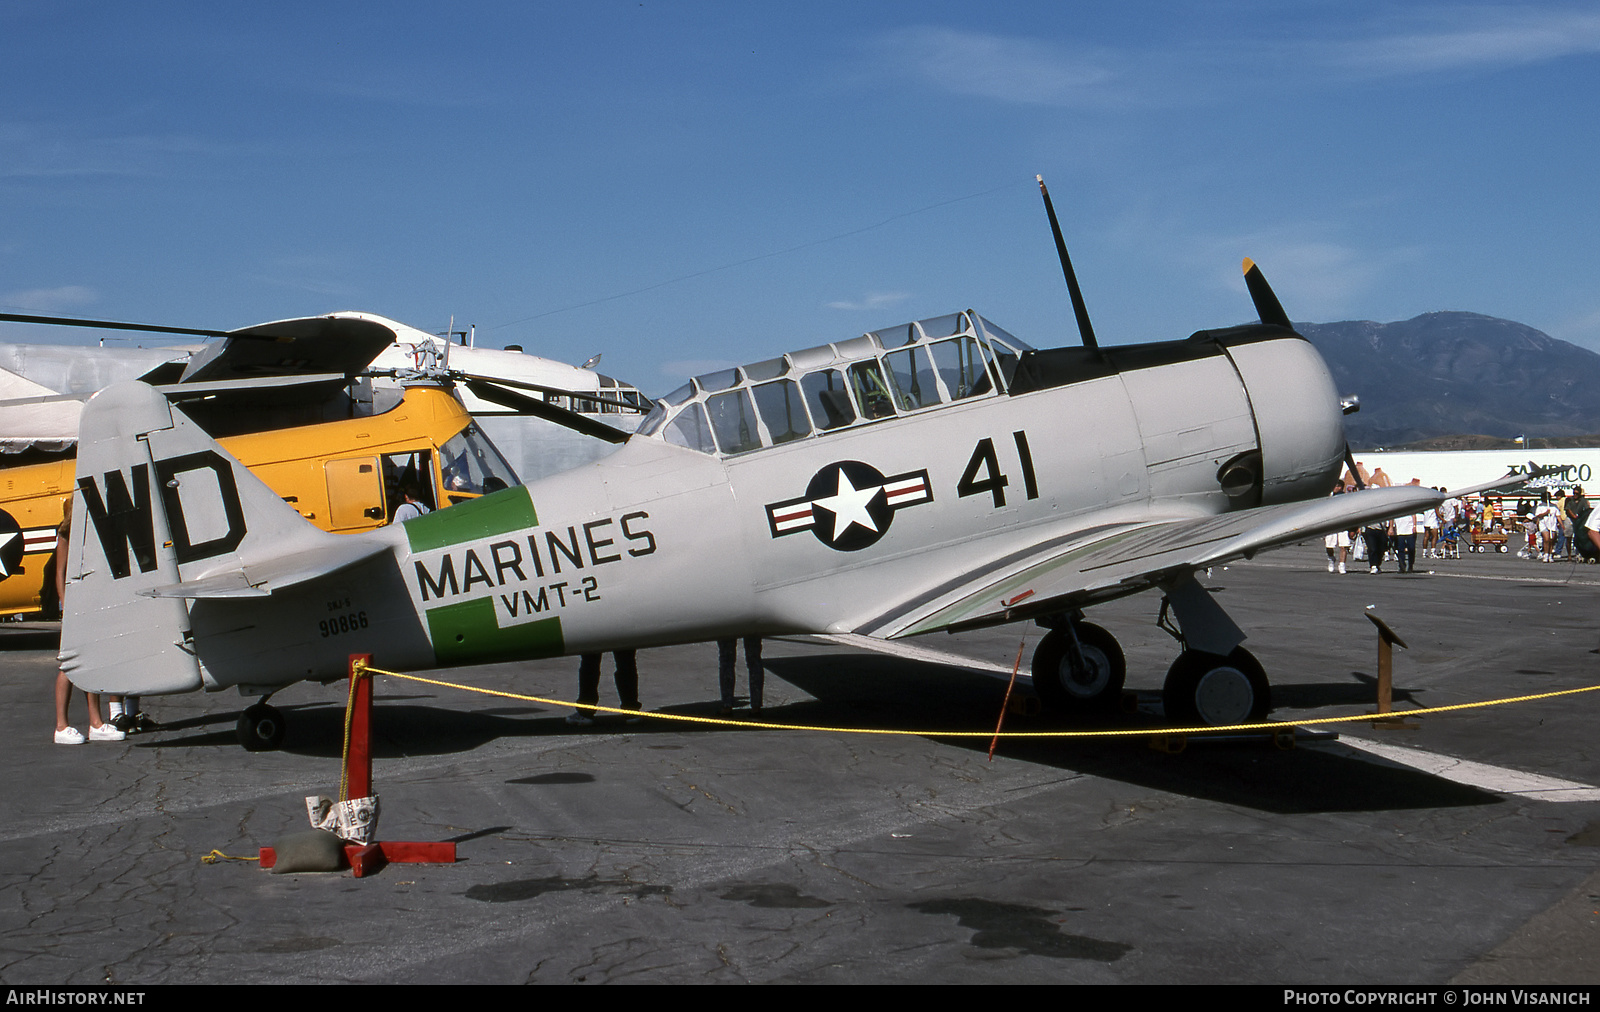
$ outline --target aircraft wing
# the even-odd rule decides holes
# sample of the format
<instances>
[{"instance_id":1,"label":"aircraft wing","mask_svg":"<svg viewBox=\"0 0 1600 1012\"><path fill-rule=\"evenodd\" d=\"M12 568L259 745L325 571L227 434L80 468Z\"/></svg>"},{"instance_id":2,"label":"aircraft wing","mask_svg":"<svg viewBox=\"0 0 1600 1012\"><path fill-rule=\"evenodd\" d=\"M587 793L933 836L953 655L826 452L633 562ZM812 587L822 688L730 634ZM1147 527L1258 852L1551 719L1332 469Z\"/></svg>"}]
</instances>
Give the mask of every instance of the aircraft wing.
<instances>
[{"instance_id":1,"label":"aircraft wing","mask_svg":"<svg viewBox=\"0 0 1600 1012\"><path fill-rule=\"evenodd\" d=\"M1409 485L1369 489L1313 501L1260 507L1213 516L1090 521L1071 531L1048 536L1038 543L930 589L857 626L855 632L875 637L895 638L942 630L956 630L1019 620L1120 597L1197 570L1336 531L1355 528L1379 520L1432 508L1446 498L1431 488Z\"/></svg>"}]
</instances>

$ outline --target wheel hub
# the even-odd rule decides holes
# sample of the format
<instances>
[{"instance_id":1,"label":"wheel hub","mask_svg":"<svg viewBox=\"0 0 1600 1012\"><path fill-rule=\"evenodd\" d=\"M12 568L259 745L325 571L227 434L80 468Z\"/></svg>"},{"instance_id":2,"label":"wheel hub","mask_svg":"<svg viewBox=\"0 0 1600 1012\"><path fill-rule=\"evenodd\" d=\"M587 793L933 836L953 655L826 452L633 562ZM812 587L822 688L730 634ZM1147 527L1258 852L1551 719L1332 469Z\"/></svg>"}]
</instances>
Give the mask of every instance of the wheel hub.
<instances>
[{"instance_id":1,"label":"wheel hub","mask_svg":"<svg viewBox=\"0 0 1600 1012\"><path fill-rule=\"evenodd\" d=\"M1102 651L1092 647L1084 646L1079 649L1084 664L1082 670L1075 670L1069 656L1062 659L1059 672L1061 685L1069 693L1078 698L1093 698L1105 689L1111 676L1111 665Z\"/></svg>"},{"instance_id":2,"label":"wheel hub","mask_svg":"<svg viewBox=\"0 0 1600 1012\"><path fill-rule=\"evenodd\" d=\"M1255 692L1248 676L1236 667L1220 666L1209 671L1202 676L1195 688L1194 695L1196 709L1207 725L1222 726L1243 723L1248 720L1255 704Z\"/></svg>"}]
</instances>

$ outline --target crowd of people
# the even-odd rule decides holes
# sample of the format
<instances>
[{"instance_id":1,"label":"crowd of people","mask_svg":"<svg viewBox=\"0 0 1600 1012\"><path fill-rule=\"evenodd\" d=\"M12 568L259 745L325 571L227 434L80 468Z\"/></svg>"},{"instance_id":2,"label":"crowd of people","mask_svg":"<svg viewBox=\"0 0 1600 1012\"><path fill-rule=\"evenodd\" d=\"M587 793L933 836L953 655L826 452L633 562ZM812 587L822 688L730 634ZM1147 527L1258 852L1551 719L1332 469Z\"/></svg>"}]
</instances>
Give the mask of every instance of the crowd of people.
<instances>
[{"instance_id":1,"label":"crowd of people","mask_svg":"<svg viewBox=\"0 0 1600 1012\"><path fill-rule=\"evenodd\" d=\"M1325 537L1329 573L1345 574L1350 566L1364 564L1372 575L1392 561L1399 573L1413 572L1419 551L1424 559L1458 558L1461 550L1506 552L1515 547L1519 557L1545 563L1569 561L1600 562L1600 533L1588 526L1592 509L1581 485L1567 489L1545 490L1537 494L1452 496L1445 487L1434 488L1445 497L1436 508L1375 523L1358 530L1336 532ZM1366 487L1394 485L1380 467L1369 474L1359 461L1354 474L1348 470L1331 494L1345 494ZM1420 478L1411 478L1408 484L1421 486Z\"/></svg>"}]
</instances>

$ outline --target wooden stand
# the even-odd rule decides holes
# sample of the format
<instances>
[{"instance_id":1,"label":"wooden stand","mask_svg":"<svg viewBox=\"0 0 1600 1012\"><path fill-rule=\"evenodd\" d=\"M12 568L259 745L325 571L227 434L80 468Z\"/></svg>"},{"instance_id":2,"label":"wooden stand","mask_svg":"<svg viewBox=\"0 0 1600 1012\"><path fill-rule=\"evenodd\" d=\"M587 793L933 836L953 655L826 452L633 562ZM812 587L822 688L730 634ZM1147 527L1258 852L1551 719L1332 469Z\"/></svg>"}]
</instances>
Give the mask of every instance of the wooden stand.
<instances>
[{"instance_id":1,"label":"wooden stand","mask_svg":"<svg viewBox=\"0 0 1600 1012\"><path fill-rule=\"evenodd\" d=\"M1392 647L1397 644L1403 649L1409 649L1403 640L1380 618L1369 611L1363 614L1377 627L1379 636L1378 659L1377 715L1390 714L1392 699ZM1387 717L1372 721L1373 728L1399 730L1416 730L1421 726L1398 717Z\"/></svg>"}]
</instances>

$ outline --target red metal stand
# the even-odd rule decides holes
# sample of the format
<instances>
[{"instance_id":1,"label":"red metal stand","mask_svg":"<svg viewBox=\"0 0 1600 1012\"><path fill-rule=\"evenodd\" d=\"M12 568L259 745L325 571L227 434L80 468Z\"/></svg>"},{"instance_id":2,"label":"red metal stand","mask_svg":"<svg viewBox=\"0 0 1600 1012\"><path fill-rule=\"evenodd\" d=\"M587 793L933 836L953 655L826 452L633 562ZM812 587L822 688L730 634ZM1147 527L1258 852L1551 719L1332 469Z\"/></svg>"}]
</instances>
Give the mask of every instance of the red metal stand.
<instances>
[{"instance_id":1,"label":"red metal stand","mask_svg":"<svg viewBox=\"0 0 1600 1012\"><path fill-rule=\"evenodd\" d=\"M349 657L352 688L349 719L350 737L345 763L346 798L364 798L372 795L371 726L372 682L364 670L371 662L371 655L354 654ZM345 843L344 852L354 876L359 878L376 873L389 863L455 863L456 847L454 842L375 842L369 844ZM274 849L263 847L260 852L260 868L270 869L276 862Z\"/></svg>"}]
</instances>

